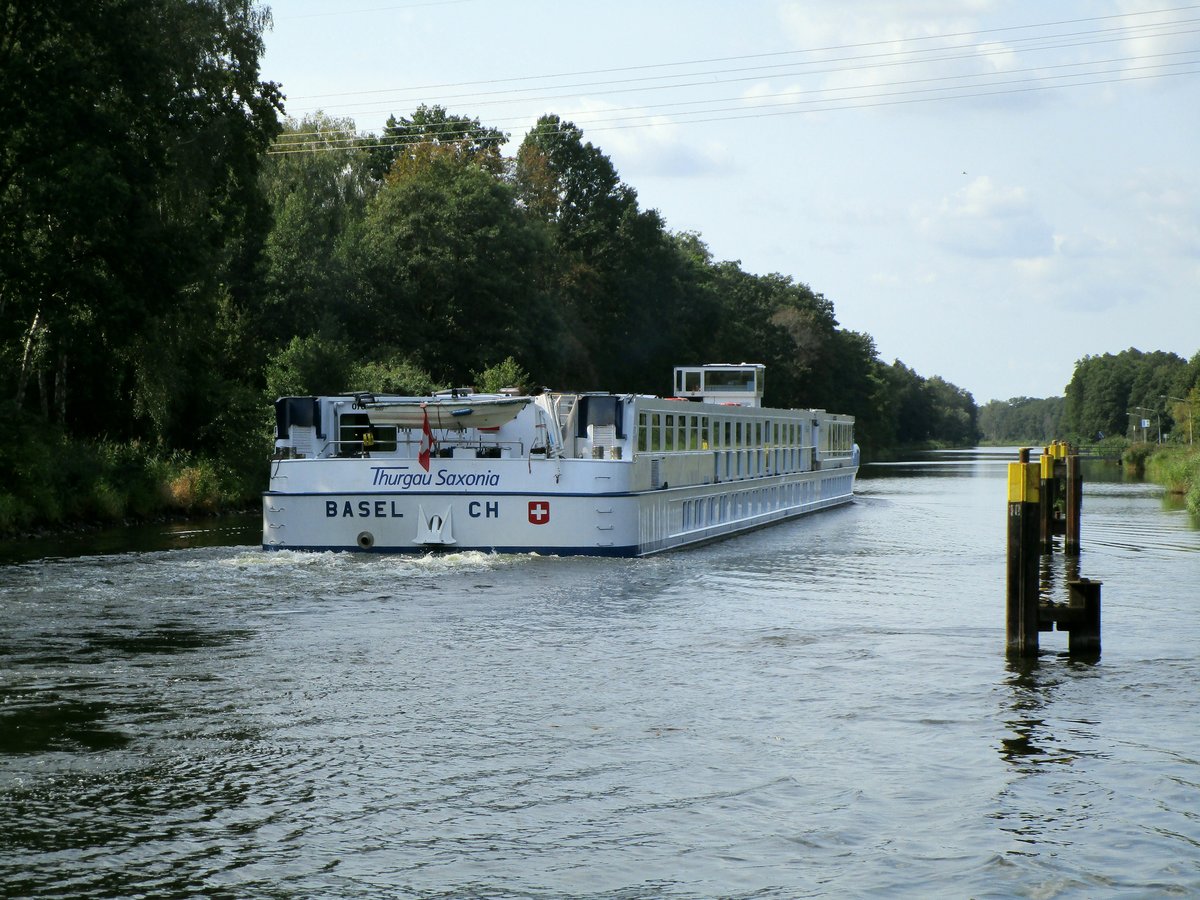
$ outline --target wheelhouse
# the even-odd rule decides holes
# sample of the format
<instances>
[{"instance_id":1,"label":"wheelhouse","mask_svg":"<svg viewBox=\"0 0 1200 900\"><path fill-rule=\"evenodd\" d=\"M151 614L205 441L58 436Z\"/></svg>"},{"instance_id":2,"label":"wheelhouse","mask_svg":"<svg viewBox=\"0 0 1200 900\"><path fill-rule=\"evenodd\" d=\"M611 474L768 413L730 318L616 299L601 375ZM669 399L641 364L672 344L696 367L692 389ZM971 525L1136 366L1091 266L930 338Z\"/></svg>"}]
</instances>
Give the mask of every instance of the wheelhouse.
<instances>
[{"instance_id":1,"label":"wheelhouse","mask_svg":"<svg viewBox=\"0 0 1200 900\"><path fill-rule=\"evenodd\" d=\"M710 364L693 367L678 367L674 369L675 379L674 396L696 401L748 407L761 407L764 388L765 366L761 364L741 363L737 364Z\"/></svg>"}]
</instances>

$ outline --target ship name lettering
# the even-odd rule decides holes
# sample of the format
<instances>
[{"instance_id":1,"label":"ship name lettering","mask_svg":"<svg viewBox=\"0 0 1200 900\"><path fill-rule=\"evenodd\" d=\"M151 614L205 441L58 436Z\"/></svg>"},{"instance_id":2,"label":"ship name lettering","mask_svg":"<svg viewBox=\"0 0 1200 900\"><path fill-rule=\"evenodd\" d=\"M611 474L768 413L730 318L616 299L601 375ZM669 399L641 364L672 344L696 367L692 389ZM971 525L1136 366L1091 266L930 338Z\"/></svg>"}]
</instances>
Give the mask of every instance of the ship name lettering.
<instances>
[{"instance_id":1,"label":"ship name lettering","mask_svg":"<svg viewBox=\"0 0 1200 900\"><path fill-rule=\"evenodd\" d=\"M325 514L327 518L342 517L383 518L402 518L404 514L399 508L396 501L392 500L359 501L355 504L348 500L341 503L335 500L326 500L325 505Z\"/></svg>"},{"instance_id":2,"label":"ship name lettering","mask_svg":"<svg viewBox=\"0 0 1200 900\"><path fill-rule=\"evenodd\" d=\"M445 469L440 469L437 474L437 485L442 486L473 487L497 487L500 483L500 475L489 470L481 473L452 473Z\"/></svg>"},{"instance_id":3,"label":"ship name lettering","mask_svg":"<svg viewBox=\"0 0 1200 900\"><path fill-rule=\"evenodd\" d=\"M479 501L471 501L468 505L468 515L473 518L485 517L488 518L499 518L499 503L496 501L487 501L486 503Z\"/></svg>"},{"instance_id":4,"label":"ship name lettering","mask_svg":"<svg viewBox=\"0 0 1200 900\"><path fill-rule=\"evenodd\" d=\"M374 473L372 486L386 486L407 489L416 486L427 486L433 483L432 475L424 472L409 471L407 467L390 467L380 466L371 468Z\"/></svg>"}]
</instances>

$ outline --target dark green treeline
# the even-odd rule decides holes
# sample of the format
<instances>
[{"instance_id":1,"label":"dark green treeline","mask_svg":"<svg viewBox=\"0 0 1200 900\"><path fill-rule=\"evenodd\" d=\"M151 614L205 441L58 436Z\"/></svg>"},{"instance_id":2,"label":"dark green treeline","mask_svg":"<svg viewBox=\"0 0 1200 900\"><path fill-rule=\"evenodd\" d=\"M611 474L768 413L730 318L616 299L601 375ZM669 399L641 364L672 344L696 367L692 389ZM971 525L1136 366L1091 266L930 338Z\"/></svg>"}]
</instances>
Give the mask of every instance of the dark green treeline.
<instances>
[{"instance_id":1,"label":"dark green treeline","mask_svg":"<svg viewBox=\"0 0 1200 900\"><path fill-rule=\"evenodd\" d=\"M109 518L243 502L262 487L271 398L279 394L365 389L411 391L473 383L498 366L524 374L528 386L667 392L673 364L748 360L767 364L767 401L773 405L822 407L858 416L858 438L868 453L919 443L969 444L977 438L975 400L952 384L879 359L871 336L838 327L832 301L787 275L750 275L735 262L715 260L697 234L672 232L573 123L543 115L513 151L505 133L434 106L391 120L379 136L356 136L353 123L318 116L284 124L281 86L262 80L258 65L269 14L243 0L47 0L0 5L0 292L0 406L16 437L0 446L0 531L85 518Z\"/></svg>"},{"instance_id":2,"label":"dark green treeline","mask_svg":"<svg viewBox=\"0 0 1200 900\"><path fill-rule=\"evenodd\" d=\"M1194 444L1200 410L1200 351L1188 361L1173 353L1159 351L1145 352L1132 348L1116 354L1089 355L1077 362L1063 397L1037 398L1022 397L986 403L979 411L979 427L987 442L1044 444L1060 438L1085 444L1112 441Z\"/></svg>"}]
</instances>

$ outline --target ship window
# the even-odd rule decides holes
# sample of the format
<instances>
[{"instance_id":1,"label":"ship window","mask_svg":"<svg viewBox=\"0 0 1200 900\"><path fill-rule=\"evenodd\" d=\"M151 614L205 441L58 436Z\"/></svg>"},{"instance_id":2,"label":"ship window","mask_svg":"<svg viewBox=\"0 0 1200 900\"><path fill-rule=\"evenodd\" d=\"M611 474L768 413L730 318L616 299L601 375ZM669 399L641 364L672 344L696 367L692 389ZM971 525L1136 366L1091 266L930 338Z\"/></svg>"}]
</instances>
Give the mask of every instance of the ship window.
<instances>
[{"instance_id":1,"label":"ship window","mask_svg":"<svg viewBox=\"0 0 1200 900\"><path fill-rule=\"evenodd\" d=\"M638 428L638 439L637 447L638 451L643 452L647 451L648 447L648 432L647 413L639 413Z\"/></svg>"},{"instance_id":2,"label":"ship window","mask_svg":"<svg viewBox=\"0 0 1200 900\"><path fill-rule=\"evenodd\" d=\"M658 413L653 413L651 417L650 436L650 451L657 451L661 449L661 443L662 439L661 432L661 415Z\"/></svg>"},{"instance_id":3,"label":"ship window","mask_svg":"<svg viewBox=\"0 0 1200 900\"><path fill-rule=\"evenodd\" d=\"M700 449L707 450L710 448L710 434L709 430L710 426L708 416L700 417Z\"/></svg>"},{"instance_id":4,"label":"ship window","mask_svg":"<svg viewBox=\"0 0 1200 900\"><path fill-rule=\"evenodd\" d=\"M663 450L669 452L674 450L675 446L675 416L670 414L664 415L664 439Z\"/></svg>"},{"instance_id":5,"label":"ship window","mask_svg":"<svg viewBox=\"0 0 1200 900\"><path fill-rule=\"evenodd\" d=\"M754 370L716 371L710 370L705 372L705 392L737 391L742 392L755 390Z\"/></svg>"}]
</instances>

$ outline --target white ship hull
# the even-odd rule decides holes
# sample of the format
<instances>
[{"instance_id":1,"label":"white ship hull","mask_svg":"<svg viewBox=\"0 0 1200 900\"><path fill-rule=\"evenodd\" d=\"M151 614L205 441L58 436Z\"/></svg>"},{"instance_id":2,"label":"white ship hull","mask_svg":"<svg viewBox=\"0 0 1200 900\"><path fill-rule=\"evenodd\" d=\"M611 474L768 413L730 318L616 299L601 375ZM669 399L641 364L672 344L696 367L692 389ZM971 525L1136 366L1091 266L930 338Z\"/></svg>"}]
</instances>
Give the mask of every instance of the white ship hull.
<instances>
[{"instance_id":1,"label":"white ship hull","mask_svg":"<svg viewBox=\"0 0 1200 900\"><path fill-rule=\"evenodd\" d=\"M589 460L565 461L557 474L553 460L527 462L523 460L496 460L480 473L475 466L432 465L428 474L416 466L388 470L400 483L384 489L374 484L381 470L369 460L339 460L340 472L317 483L312 491L264 493L264 546L271 549L362 550L377 552L425 552L431 549L625 556L639 556L728 536L852 501L854 467L635 492L630 490L631 464ZM315 460L284 460L276 464L281 472L277 481L305 480L298 470ZM465 488L461 483L472 478L486 483ZM404 485L405 475L418 483Z\"/></svg>"},{"instance_id":2,"label":"white ship hull","mask_svg":"<svg viewBox=\"0 0 1200 900\"><path fill-rule=\"evenodd\" d=\"M509 419L498 425L441 427L424 419L384 422L378 410L422 409L405 398L326 397L284 398L277 402L276 453L271 463L270 489L263 494L263 546L267 549L335 550L397 553L437 550L640 556L724 537L852 501L859 454L852 442L853 419L816 410L765 409L753 402L694 402L637 395L547 394L513 401L473 396L461 400L473 409L505 408ZM751 401L762 367L729 367L748 379ZM731 389L722 384L719 400L724 401Z\"/></svg>"}]
</instances>

